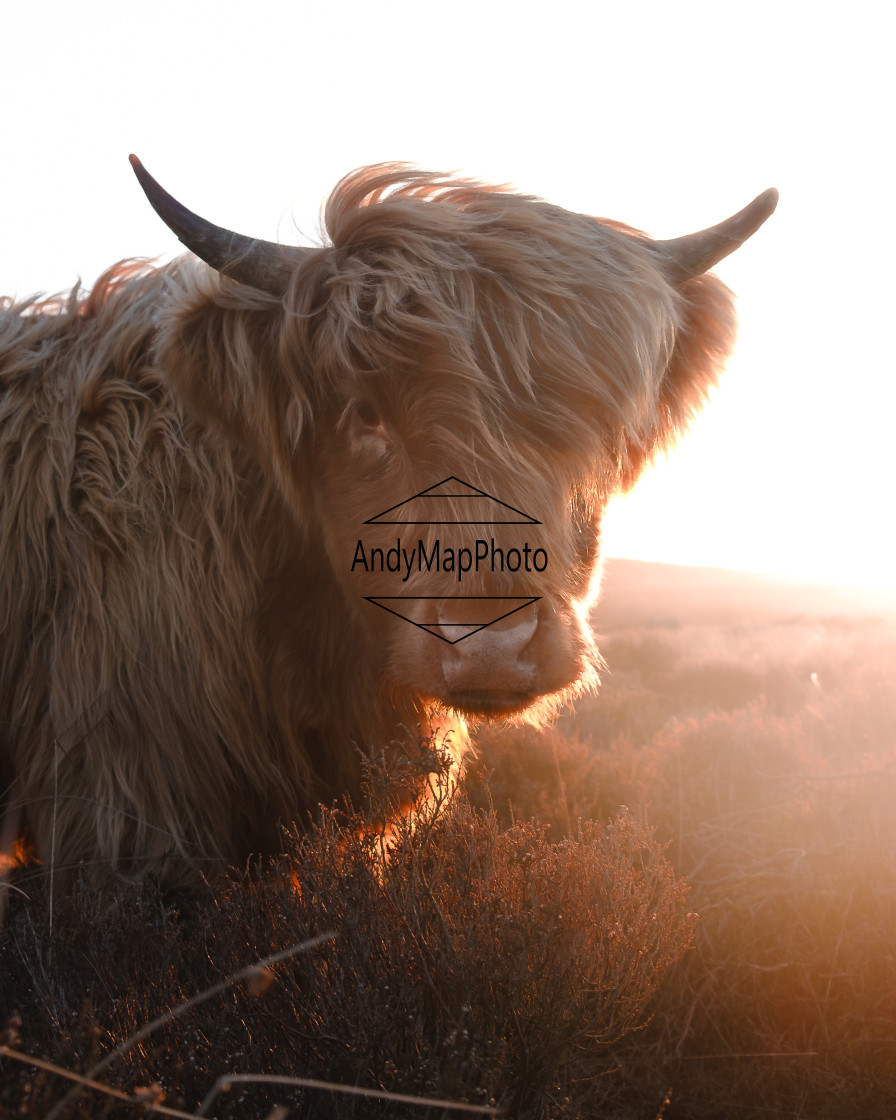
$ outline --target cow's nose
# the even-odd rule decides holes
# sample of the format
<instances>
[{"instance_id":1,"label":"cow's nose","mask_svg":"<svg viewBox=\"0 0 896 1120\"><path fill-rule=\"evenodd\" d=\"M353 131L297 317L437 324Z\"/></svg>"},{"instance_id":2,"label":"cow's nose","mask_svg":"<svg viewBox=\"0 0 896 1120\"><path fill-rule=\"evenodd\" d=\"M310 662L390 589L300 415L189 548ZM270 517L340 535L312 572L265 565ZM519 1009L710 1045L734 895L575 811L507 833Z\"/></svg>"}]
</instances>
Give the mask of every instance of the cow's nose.
<instances>
[{"instance_id":1,"label":"cow's nose","mask_svg":"<svg viewBox=\"0 0 896 1120\"><path fill-rule=\"evenodd\" d=\"M449 642L460 657L493 656L505 659L518 657L533 638L538 624L537 603L520 599L483 596L442 600L438 613L438 632Z\"/></svg>"},{"instance_id":2,"label":"cow's nose","mask_svg":"<svg viewBox=\"0 0 896 1120\"><path fill-rule=\"evenodd\" d=\"M535 689L536 661L532 647L538 628L537 604L531 602L518 610L519 600L447 600L439 610L439 631L452 644L443 650L442 668L449 696L455 706L464 710L486 714L498 714L520 709L530 703Z\"/></svg>"}]
</instances>

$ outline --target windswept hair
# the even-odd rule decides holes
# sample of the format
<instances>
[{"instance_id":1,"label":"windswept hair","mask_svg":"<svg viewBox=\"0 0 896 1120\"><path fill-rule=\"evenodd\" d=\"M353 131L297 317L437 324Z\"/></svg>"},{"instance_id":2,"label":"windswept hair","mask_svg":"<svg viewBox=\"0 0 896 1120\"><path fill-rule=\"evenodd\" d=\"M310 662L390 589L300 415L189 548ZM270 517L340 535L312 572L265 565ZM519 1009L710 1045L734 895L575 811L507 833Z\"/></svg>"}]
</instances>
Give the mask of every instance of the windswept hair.
<instances>
[{"instance_id":1,"label":"windswept hair","mask_svg":"<svg viewBox=\"0 0 896 1120\"><path fill-rule=\"evenodd\" d=\"M638 232L622 225L572 213L529 196L397 165L381 165L354 172L339 183L324 209L324 227L330 243L295 279L289 304L311 323L312 366L333 384L344 385L359 369L374 375L402 369L409 394L424 353L427 374L446 384L446 409L470 408L470 426L514 447L522 411L526 411L527 438L580 449L585 463L615 462L625 485L633 482L647 458L671 442L701 407L734 343L733 296L715 276L703 276L675 288L666 281ZM531 400L541 414L533 431Z\"/></svg>"},{"instance_id":2,"label":"windswept hair","mask_svg":"<svg viewBox=\"0 0 896 1120\"><path fill-rule=\"evenodd\" d=\"M672 444L702 406L733 346L736 326L733 296L711 273L672 287L637 232L620 224L573 213L531 197L402 165L382 164L352 172L335 187L323 213L324 246L308 253L285 295L283 310L260 337L257 316L233 316L245 298L250 314L267 298L210 273L199 280L194 298L172 303L170 328L162 337L161 364L187 389L193 404L238 428L245 411L262 403L226 391L221 381L234 362L245 368L244 388L254 384L253 363L277 367L280 376L269 411L285 419L281 460L288 460L317 409L328 401L344 401L349 388L422 410L420 427L449 416L458 430L475 432L509 455L533 443L575 459L574 471L601 469L603 494L632 485L649 459ZM209 371L201 386L193 378L198 358ZM209 313L210 304L227 311L227 322Z\"/></svg>"}]
</instances>

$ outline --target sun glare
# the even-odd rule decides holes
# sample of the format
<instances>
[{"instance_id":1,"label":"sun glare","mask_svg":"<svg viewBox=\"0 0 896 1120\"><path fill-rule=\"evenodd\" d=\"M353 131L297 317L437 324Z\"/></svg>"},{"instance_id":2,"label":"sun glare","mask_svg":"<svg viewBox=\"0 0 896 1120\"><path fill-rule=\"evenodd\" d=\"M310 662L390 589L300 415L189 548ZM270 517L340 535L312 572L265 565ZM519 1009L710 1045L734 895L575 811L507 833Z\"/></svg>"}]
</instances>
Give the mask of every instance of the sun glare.
<instances>
[{"instance_id":1,"label":"sun glare","mask_svg":"<svg viewBox=\"0 0 896 1120\"><path fill-rule=\"evenodd\" d=\"M663 563L728 569L769 575L790 582L834 585L861 590L884 601L896 601L896 550L886 520L879 515L883 495L857 495L850 505L831 501L823 486L805 485L800 508L779 502L780 480L757 473L749 477L730 478L711 470L712 459L704 460L701 440L691 453L681 448L681 459L662 460L649 470L631 494L617 498L608 509L603 528L604 555ZM806 470L805 462L793 468Z\"/></svg>"},{"instance_id":2,"label":"sun glare","mask_svg":"<svg viewBox=\"0 0 896 1120\"><path fill-rule=\"evenodd\" d=\"M836 309L817 291L792 292L781 278L781 246L775 244L774 222L787 220L786 210L772 218L742 261L735 254L719 272L738 296L740 332L734 355L706 407L676 449L649 470L630 494L615 501L608 512L604 535L605 554L663 562L761 572L794 581L854 587L896 600L896 544L888 511L892 502L891 436L888 431L896 404L896 382L882 370L874 332L855 331L852 325L875 313L874 305L862 306L865 295L838 289Z\"/></svg>"}]
</instances>

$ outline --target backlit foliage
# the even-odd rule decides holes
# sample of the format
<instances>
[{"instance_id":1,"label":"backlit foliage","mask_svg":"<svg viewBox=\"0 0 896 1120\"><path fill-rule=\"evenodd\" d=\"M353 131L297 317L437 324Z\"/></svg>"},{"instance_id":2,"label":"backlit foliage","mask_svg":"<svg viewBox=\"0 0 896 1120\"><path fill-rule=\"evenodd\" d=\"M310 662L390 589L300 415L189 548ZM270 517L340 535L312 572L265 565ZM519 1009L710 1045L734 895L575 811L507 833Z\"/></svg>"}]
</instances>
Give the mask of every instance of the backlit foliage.
<instances>
[{"instance_id":1,"label":"backlit foliage","mask_svg":"<svg viewBox=\"0 0 896 1120\"><path fill-rule=\"evenodd\" d=\"M547 732L495 730L479 737L479 760L462 796L449 805L439 778L413 829L402 823L388 833L333 810L310 835L289 835L283 859L236 876L212 897L160 898L149 889L111 900L84 887L54 904L51 936L46 881L20 872L12 894L0 951L0 1009L13 1045L82 1072L157 1015L268 954L332 928L339 937L270 970L249 990L239 984L156 1031L102 1075L127 1092L159 1081L170 1103L192 1111L218 1077L227 1072L285 1073L503 1108L506 1116L607 1120L806 1120L875 1120L896 1115L896 676L896 630L890 620L768 610L759 617L733 601L729 616L687 623L669 613L655 622L610 628L601 645L609 666L599 696ZM215 1099L214 1116L267 1117L276 1101L293 1117L449 1116L444 1112L321 1091L237 1085ZM58 1077L2 1061L0 1108L40 1118L70 1090ZM369 791L381 807L396 787L375 756L368 763ZM108 1102L86 1091L62 1115L101 1116ZM137 1114L111 1102L110 1116Z\"/></svg>"}]
</instances>

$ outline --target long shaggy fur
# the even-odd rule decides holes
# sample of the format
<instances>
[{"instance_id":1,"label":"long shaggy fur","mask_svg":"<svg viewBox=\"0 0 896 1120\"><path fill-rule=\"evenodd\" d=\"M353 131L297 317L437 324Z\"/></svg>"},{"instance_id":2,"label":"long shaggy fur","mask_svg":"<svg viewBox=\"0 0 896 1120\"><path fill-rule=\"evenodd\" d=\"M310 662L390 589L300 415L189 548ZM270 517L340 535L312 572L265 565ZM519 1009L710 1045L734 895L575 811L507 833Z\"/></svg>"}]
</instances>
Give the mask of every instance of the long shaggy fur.
<instances>
[{"instance_id":1,"label":"long shaggy fur","mask_svg":"<svg viewBox=\"0 0 896 1120\"><path fill-rule=\"evenodd\" d=\"M360 794L358 750L459 722L456 714L427 715L438 696L413 683L404 631L385 631L339 559L369 516L451 473L541 516L555 562L546 592L582 611L596 585L600 513L611 494L632 484L651 455L674 440L701 405L734 341L733 297L711 274L672 288L636 232L502 191L391 165L356 171L340 183L325 208L328 243L308 255L282 300L242 287L187 257L161 269L126 261L103 275L90 294L3 308L0 314L0 768L9 812L25 823L43 861L188 882L278 842L278 827L342 793ZM593 678L594 657L580 639L577 679L544 677L549 694L564 698ZM357 419L362 402L380 423Z\"/></svg>"}]
</instances>

